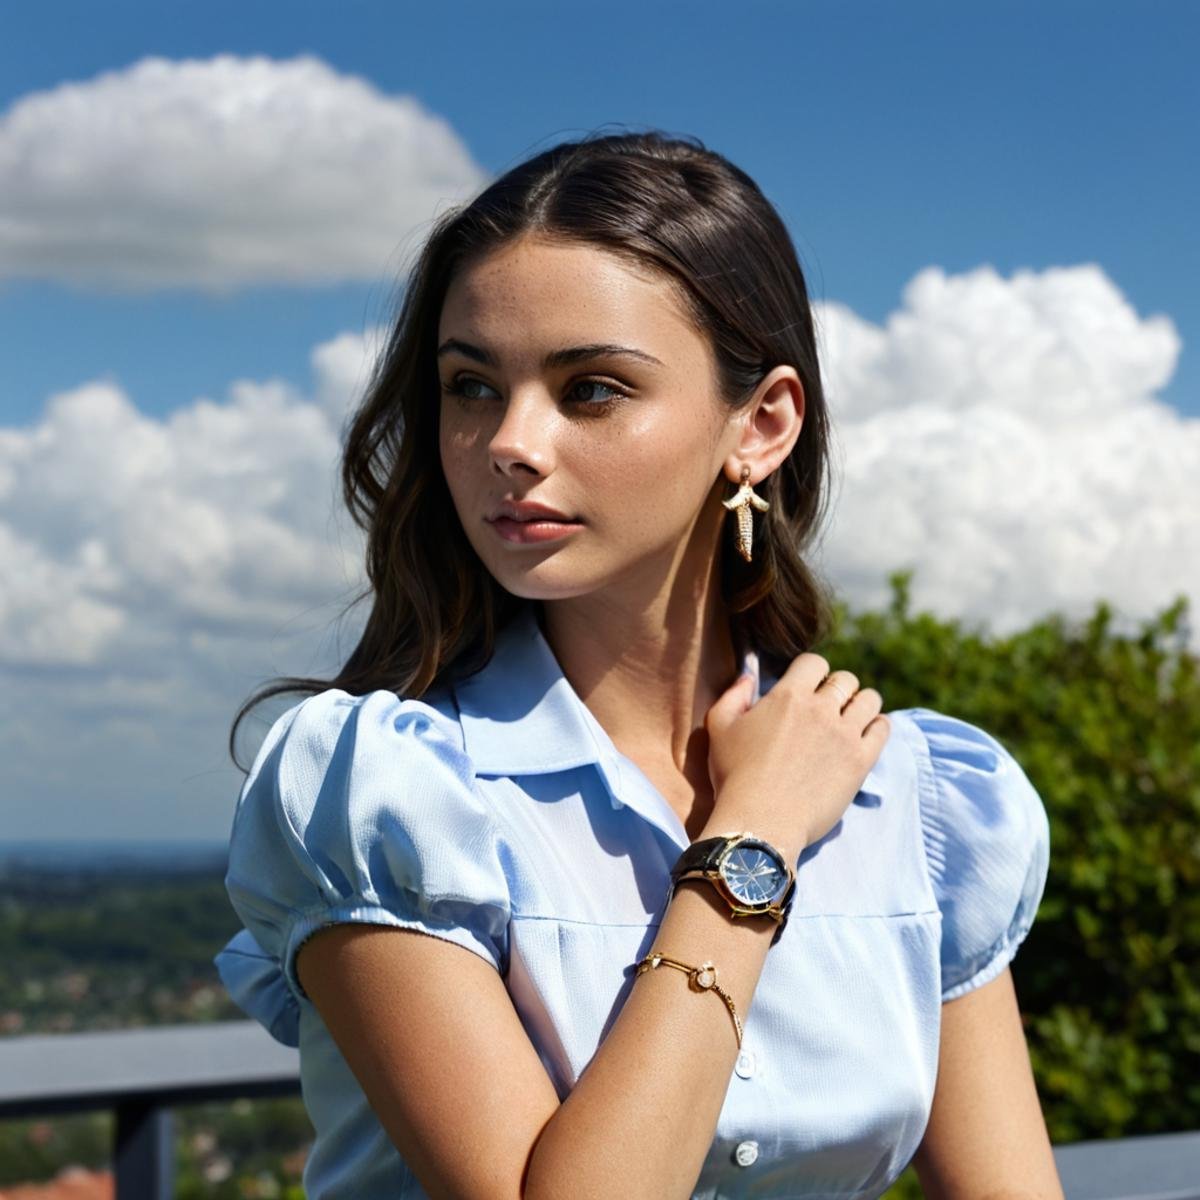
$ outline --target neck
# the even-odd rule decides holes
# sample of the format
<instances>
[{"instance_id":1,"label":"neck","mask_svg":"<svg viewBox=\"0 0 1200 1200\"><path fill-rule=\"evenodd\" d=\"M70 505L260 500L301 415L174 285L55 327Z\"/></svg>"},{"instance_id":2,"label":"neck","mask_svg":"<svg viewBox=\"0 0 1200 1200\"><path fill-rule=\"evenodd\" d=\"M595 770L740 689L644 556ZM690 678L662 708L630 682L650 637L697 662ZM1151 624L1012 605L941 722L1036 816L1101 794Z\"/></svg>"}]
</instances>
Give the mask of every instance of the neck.
<instances>
[{"instance_id":1,"label":"neck","mask_svg":"<svg viewBox=\"0 0 1200 1200\"><path fill-rule=\"evenodd\" d=\"M611 589L542 604L542 630L567 680L622 752L638 751L647 759L665 762L667 754L682 774L707 777L707 739L703 724L709 706L734 682L741 664L741 647L736 644L728 611L721 597L716 552L710 544L696 571L674 571L674 584L649 600L632 588L624 592Z\"/></svg>"}]
</instances>

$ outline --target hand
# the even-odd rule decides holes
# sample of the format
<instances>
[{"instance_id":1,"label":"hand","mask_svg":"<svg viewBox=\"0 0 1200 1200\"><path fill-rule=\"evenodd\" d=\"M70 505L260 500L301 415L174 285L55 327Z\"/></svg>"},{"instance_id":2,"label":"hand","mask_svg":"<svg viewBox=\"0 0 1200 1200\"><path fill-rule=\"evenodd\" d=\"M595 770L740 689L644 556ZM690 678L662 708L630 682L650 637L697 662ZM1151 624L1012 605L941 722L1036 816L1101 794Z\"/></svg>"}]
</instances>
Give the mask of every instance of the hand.
<instances>
[{"instance_id":1,"label":"hand","mask_svg":"<svg viewBox=\"0 0 1200 1200\"><path fill-rule=\"evenodd\" d=\"M833 671L823 656L811 652L798 655L767 693L751 706L752 678L743 675L716 700L705 717L709 743L708 763L715 804L702 836L746 829L798 851L824 836L839 821L877 759L890 734L890 720L881 712L882 696L873 688L860 689L857 677L846 670Z\"/></svg>"}]
</instances>

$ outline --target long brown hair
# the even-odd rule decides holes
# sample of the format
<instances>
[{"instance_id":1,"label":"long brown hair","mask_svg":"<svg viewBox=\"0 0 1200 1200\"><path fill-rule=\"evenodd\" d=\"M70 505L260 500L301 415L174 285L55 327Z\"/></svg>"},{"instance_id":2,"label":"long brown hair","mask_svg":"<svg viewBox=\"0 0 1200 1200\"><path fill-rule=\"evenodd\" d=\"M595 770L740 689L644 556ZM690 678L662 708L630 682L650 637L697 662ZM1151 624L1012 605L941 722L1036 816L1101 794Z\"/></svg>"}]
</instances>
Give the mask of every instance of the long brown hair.
<instances>
[{"instance_id":1,"label":"long brown hair","mask_svg":"<svg viewBox=\"0 0 1200 1200\"><path fill-rule=\"evenodd\" d=\"M475 672L491 658L496 634L527 601L504 590L480 561L461 527L440 466L438 435L440 385L436 360L436 332L445 295L455 271L526 232L597 246L654 270L673 282L689 314L714 347L720 393L733 410L747 403L763 377L779 363L793 366L803 383L806 416L791 455L757 488L771 507L756 523L750 564L722 543L721 588L740 640L748 640L774 675L826 636L832 621L832 595L801 557L821 527L829 497L828 420L806 283L789 233L775 209L748 175L697 139L647 132L585 137L555 145L508 170L468 203L450 209L434 222L408 280L398 317L347 429L341 471L344 502L366 536L367 586L351 604L374 597L361 639L334 679L283 677L255 692L239 709L230 732L229 751L239 767L234 740L241 720L257 703L284 692L314 693L336 687L358 696L379 688L417 699L436 684Z\"/></svg>"}]
</instances>

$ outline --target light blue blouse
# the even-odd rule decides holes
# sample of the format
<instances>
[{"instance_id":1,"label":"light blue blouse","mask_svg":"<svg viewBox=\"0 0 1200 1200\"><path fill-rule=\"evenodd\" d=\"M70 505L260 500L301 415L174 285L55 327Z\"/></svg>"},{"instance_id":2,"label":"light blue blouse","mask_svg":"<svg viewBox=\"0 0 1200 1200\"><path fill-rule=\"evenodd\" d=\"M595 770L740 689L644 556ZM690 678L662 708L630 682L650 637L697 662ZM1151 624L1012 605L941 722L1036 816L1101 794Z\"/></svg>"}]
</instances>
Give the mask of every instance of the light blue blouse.
<instances>
[{"instance_id":1,"label":"light blue blouse","mask_svg":"<svg viewBox=\"0 0 1200 1200\"><path fill-rule=\"evenodd\" d=\"M566 1097L616 1018L666 908L670 868L690 840L678 816L631 760L621 754L566 680L530 608L501 633L491 662L468 680L413 700L379 689L361 697L329 689L289 709L270 729L240 795L232 827L226 888L244 927L215 957L232 998L282 1043L299 1046L303 1095L316 1135L303 1176L311 1200L414 1200L427 1196L384 1132L295 974L295 951L315 930L330 923L362 921L420 930L467 948L496 967L560 1097ZM744 1040L694 1198L877 1198L915 1154L927 1123L936 1079L941 1005L991 980L1010 962L1033 923L1048 873L1049 825L1041 799L1014 758L988 732L925 707L890 711L893 732L840 823L798 856L796 897L782 937L770 951L745 1021ZM761 695L774 683L750 651L744 660Z\"/></svg>"}]
</instances>

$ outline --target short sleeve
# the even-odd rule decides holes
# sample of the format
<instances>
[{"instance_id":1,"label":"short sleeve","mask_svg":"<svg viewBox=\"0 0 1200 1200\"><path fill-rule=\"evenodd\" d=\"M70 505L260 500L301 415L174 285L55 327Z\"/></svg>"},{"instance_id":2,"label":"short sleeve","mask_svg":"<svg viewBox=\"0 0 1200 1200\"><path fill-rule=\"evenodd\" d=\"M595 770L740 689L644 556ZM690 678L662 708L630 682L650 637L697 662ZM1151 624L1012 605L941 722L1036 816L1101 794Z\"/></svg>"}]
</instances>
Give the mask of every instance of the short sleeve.
<instances>
[{"instance_id":1,"label":"short sleeve","mask_svg":"<svg viewBox=\"0 0 1200 1200\"><path fill-rule=\"evenodd\" d=\"M477 789L457 724L431 705L380 690L359 697L334 688L305 700L279 718L266 737L243 787L233 821L225 887L245 929L217 957L217 965L235 1000L280 1040L292 1041L295 1015L279 1010L306 996L294 969L297 950L317 930L334 923L358 922L412 929L464 946L503 972L508 954L509 888L503 865L506 855L498 825Z\"/></svg>"},{"instance_id":2,"label":"short sleeve","mask_svg":"<svg viewBox=\"0 0 1200 1200\"><path fill-rule=\"evenodd\" d=\"M998 976L1011 961L1034 922L1047 879L1050 845L1049 824L1043 801L1016 760L996 738L973 724L929 709L917 708L907 711L925 738L929 759L921 784L921 822L927 861L942 918L941 961L943 1002L959 997Z\"/></svg>"}]
</instances>

